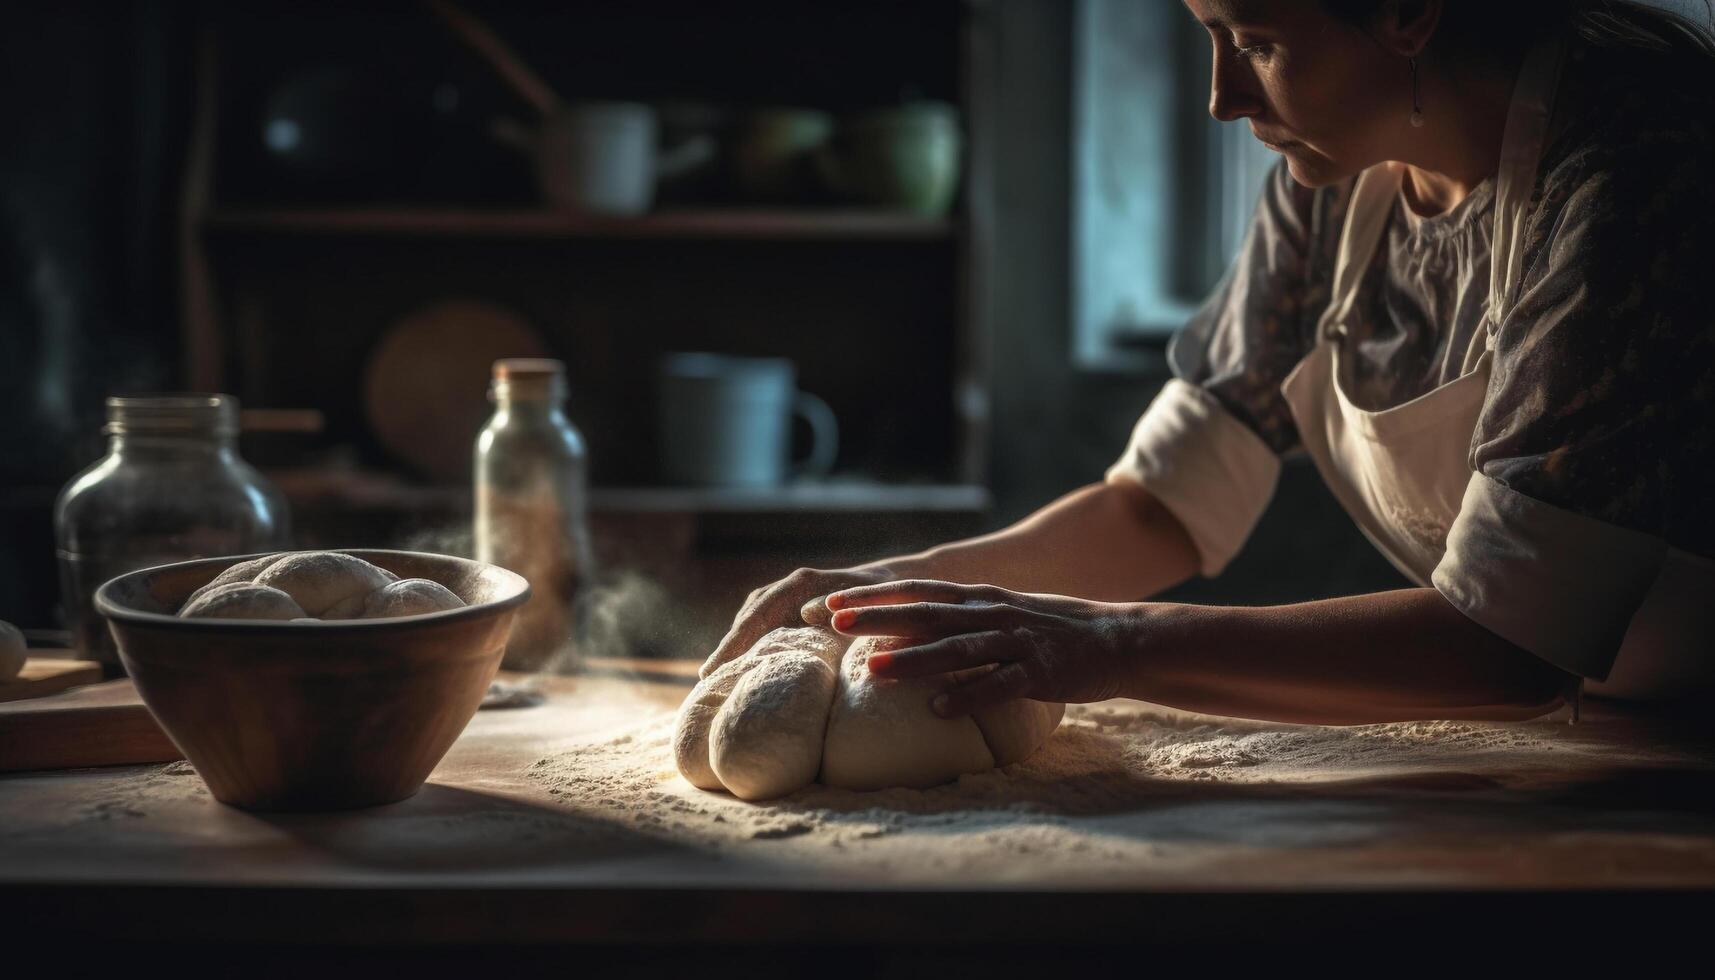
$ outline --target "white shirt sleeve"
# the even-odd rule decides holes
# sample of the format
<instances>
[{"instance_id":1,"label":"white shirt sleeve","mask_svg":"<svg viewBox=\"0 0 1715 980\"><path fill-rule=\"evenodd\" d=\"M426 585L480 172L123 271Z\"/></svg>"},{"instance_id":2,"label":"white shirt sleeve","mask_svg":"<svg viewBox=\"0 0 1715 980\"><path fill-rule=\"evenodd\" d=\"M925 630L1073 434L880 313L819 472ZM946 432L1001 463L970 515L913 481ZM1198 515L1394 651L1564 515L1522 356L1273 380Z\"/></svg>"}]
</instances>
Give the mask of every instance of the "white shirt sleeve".
<instances>
[{"instance_id":1,"label":"white shirt sleeve","mask_svg":"<svg viewBox=\"0 0 1715 980\"><path fill-rule=\"evenodd\" d=\"M1657 580L1668 549L1662 538L1590 518L1521 494L1480 473L1471 474L1459 512L1449 532L1445 553L1432 575L1432 585L1468 617L1516 645L1569 672L1594 681L1607 680L1634 615Z\"/></svg>"},{"instance_id":2,"label":"white shirt sleeve","mask_svg":"<svg viewBox=\"0 0 1715 980\"><path fill-rule=\"evenodd\" d=\"M1224 568L1248 538L1273 495L1281 465L1279 457L1262 439L1222 407L1215 397L1197 386L1176 378L1169 381L1137 422L1125 452L1105 473L1106 482L1129 480L1143 485L1184 527L1199 553L1201 574L1212 577Z\"/></svg>"}]
</instances>

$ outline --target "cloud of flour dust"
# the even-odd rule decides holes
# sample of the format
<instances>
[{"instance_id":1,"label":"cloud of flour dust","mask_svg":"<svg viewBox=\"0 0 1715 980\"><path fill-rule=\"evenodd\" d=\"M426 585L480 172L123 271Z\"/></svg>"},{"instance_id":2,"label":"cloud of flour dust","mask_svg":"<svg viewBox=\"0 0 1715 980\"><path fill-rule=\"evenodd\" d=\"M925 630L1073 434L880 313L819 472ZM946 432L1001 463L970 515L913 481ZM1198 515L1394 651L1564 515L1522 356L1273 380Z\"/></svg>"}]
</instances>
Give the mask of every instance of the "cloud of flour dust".
<instances>
[{"instance_id":1,"label":"cloud of flour dust","mask_svg":"<svg viewBox=\"0 0 1715 980\"><path fill-rule=\"evenodd\" d=\"M421 529L407 533L395 544L389 546L402 550L419 551L474 559L474 536L469 522L459 524L442 527Z\"/></svg>"},{"instance_id":2,"label":"cloud of flour dust","mask_svg":"<svg viewBox=\"0 0 1715 980\"><path fill-rule=\"evenodd\" d=\"M686 657L695 652L687 648L695 634L683 603L675 599L661 583L645 573L632 569L621 569L600 574L595 581L582 588L574 604L574 631L569 643L552 659L546 669L560 669L590 659Z\"/></svg>"},{"instance_id":3,"label":"cloud of flour dust","mask_svg":"<svg viewBox=\"0 0 1715 980\"><path fill-rule=\"evenodd\" d=\"M702 652L691 648L696 638L684 603L674 598L660 582L643 571L631 568L596 568L579 583L576 595L569 601L571 629L561 645L541 669L545 672L566 672L586 658L656 658L700 656ZM475 558L474 537L469 523L417 530L401 537L395 548ZM519 572L529 578L529 569ZM582 563L596 564L585 557Z\"/></svg>"}]
</instances>

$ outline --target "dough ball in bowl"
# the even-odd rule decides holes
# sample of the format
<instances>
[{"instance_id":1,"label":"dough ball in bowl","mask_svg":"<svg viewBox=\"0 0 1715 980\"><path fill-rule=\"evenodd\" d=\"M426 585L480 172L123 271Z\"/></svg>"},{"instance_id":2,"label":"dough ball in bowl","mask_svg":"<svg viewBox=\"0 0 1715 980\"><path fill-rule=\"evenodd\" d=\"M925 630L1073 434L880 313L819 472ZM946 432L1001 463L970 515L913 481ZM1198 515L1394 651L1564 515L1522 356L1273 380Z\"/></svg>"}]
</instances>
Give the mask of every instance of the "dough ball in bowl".
<instances>
[{"instance_id":1,"label":"dough ball in bowl","mask_svg":"<svg viewBox=\"0 0 1715 980\"><path fill-rule=\"evenodd\" d=\"M453 592L437 582L419 578L398 580L372 592L366 597L362 610L362 618L371 619L418 615L462 607L466 604Z\"/></svg>"},{"instance_id":2,"label":"dough ball in bowl","mask_svg":"<svg viewBox=\"0 0 1715 980\"><path fill-rule=\"evenodd\" d=\"M252 583L255 577L271 565L288 556L291 553L278 553L244 561L230 567L191 594L186 601L187 606L205 594L219 587L234 583Z\"/></svg>"},{"instance_id":3,"label":"dough ball in bowl","mask_svg":"<svg viewBox=\"0 0 1715 980\"><path fill-rule=\"evenodd\" d=\"M245 582L232 582L204 591L187 601L177 615L182 618L252 619L259 620L289 620L303 617L306 613L289 594L281 590Z\"/></svg>"},{"instance_id":4,"label":"dough ball in bowl","mask_svg":"<svg viewBox=\"0 0 1715 980\"><path fill-rule=\"evenodd\" d=\"M317 617L312 618L326 621L341 620L349 620L362 618L365 604L374 592L354 594L342 600L323 612Z\"/></svg>"},{"instance_id":5,"label":"dough ball in bowl","mask_svg":"<svg viewBox=\"0 0 1715 980\"><path fill-rule=\"evenodd\" d=\"M366 595L396 580L396 576L360 558L337 552L300 552L287 555L266 567L254 579L255 584L285 591L310 616L321 616L345 600Z\"/></svg>"}]
</instances>

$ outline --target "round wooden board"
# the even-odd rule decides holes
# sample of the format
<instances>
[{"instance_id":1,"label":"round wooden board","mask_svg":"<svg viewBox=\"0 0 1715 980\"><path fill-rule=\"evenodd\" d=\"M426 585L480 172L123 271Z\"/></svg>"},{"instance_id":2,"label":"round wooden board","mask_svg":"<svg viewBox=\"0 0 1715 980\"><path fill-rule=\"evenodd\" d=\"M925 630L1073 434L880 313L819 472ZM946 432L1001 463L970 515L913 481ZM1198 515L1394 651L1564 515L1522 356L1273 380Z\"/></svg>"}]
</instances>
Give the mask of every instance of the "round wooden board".
<instances>
[{"instance_id":1,"label":"round wooden board","mask_svg":"<svg viewBox=\"0 0 1715 980\"><path fill-rule=\"evenodd\" d=\"M545 356L547 352L537 333L523 318L501 307L471 300L444 300L420 309L391 324L371 353L365 372L364 413L378 441L391 454L421 474L439 482L458 483L468 480L474 441L489 411L486 395L493 360L505 357Z\"/></svg>"}]
</instances>

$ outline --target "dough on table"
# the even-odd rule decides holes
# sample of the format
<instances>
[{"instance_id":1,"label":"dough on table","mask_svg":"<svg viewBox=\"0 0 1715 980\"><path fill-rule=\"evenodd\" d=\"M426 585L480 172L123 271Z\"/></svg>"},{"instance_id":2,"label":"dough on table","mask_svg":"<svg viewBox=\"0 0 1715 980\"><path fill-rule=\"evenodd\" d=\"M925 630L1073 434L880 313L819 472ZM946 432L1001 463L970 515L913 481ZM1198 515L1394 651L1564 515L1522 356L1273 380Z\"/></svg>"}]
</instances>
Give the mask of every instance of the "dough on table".
<instances>
[{"instance_id":1,"label":"dough on table","mask_svg":"<svg viewBox=\"0 0 1715 980\"><path fill-rule=\"evenodd\" d=\"M183 618L210 618L266 620L289 620L303 617L305 612L288 593L281 590L246 582L230 582L205 591L185 604L177 615Z\"/></svg>"},{"instance_id":2,"label":"dough on table","mask_svg":"<svg viewBox=\"0 0 1715 980\"><path fill-rule=\"evenodd\" d=\"M709 764L719 783L736 796L748 800L764 799L787 794L814 781L821 765L823 738L836 685L837 645L818 637L810 649L786 649L759 659L756 666L742 675L713 721L709 742Z\"/></svg>"},{"instance_id":3,"label":"dough on table","mask_svg":"<svg viewBox=\"0 0 1715 980\"><path fill-rule=\"evenodd\" d=\"M759 659L741 656L724 664L695 685L682 704L675 721L674 745L675 763L681 774L694 785L703 789L724 789L724 785L713 770L710 754L710 734L718 713L742 676L760 663Z\"/></svg>"},{"instance_id":4,"label":"dough on table","mask_svg":"<svg viewBox=\"0 0 1715 980\"><path fill-rule=\"evenodd\" d=\"M832 706L823 755L821 781L826 785L857 790L872 790L898 786L920 788L946 782L962 774L994 769L996 761L973 717L947 719L936 716L928 706L933 697L952 686L946 677L887 679L873 677L868 669L869 654L910 645L905 641L883 637L861 637L852 644L842 664L839 691Z\"/></svg>"},{"instance_id":5,"label":"dough on table","mask_svg":"<svg viewBox=\"0 0 1715 980\"><path fill-rule=\"evenodd\" d=\"M397 576L359 558L337 552L299 552L285 555L262 570L253 580L255 584L275 588L285 592L310 616L321 616L333 607L355 596L364 596L397 580Z\"/></svg>"},{"instance_id":6,"label":"dough on table","mask_svg":"<svg viewBox=\"0 0 1715 980\"><path fill-rule=\"evenodd\" d=\"M1039 748L1059 725L1064 715L1065 704L1056 702L1044 702L1028 699L1016 699L973 712L970 716L981 732L998 768L1025 760ZM972 673L960 674L961 682L970 680ZM986 668L973 674L987 673L991 668Z\"/></svg>"},{"instance_id":7,"label":"dough on table","mask_svg":"<svg viewBox=\"0 0 1715 980\"><path fill-rule=\"evenodd\" d=\"M1022 760L1038 749L1062 719L1064 705L1022 700L1001 704L964 718L942 719L928 708L932 696L983 673L977 670L941 677L891 680L871 676L867 663L871 653L908 644L893 638L863 637L854 641L823 627L780 628L763 637L749 652L725 664L698 683L683 703L675 727L675 760L681 774L700 789L725 789L744 799L765 799L787 794L818 780L826 785L857 790L931 786Z\"/></svg>"},{"instance_id":8,"label":"dough on table","mask_svg":"<svg viewBox=\"0 0 1715 980\"><path fill-rule=\"evenodd\" d=\"M682 703L675 725L674 746L677 769L692 784L704 789L724 789L724 784L714 771L711 756L710 735L718 715L742 678L769 657L791 652L818 652L826 662L836 662L847 642L845 638L828 630L814 627L797 628L787 627L774 630L760 639L746 654L728 662L698 682Z\"/></svg>"}]
</instances>

